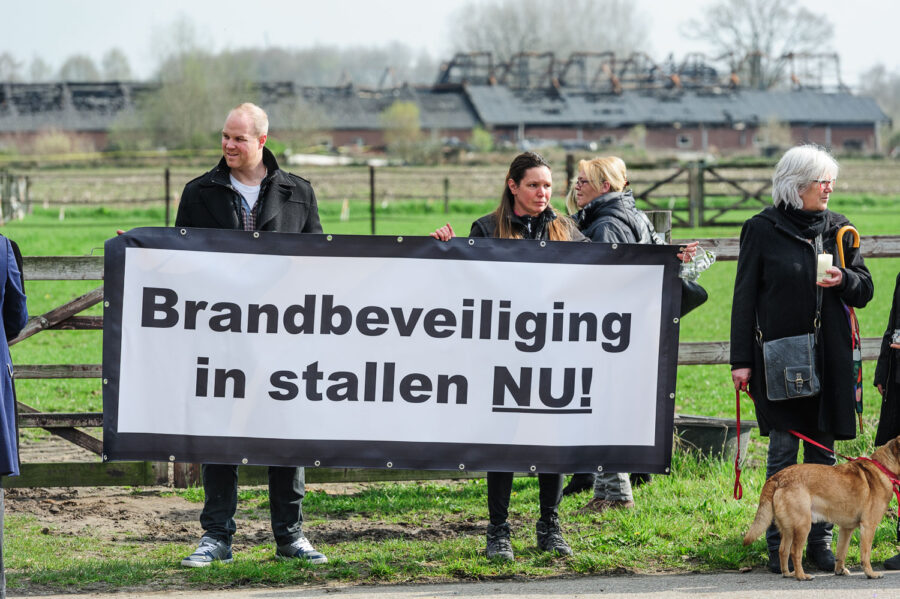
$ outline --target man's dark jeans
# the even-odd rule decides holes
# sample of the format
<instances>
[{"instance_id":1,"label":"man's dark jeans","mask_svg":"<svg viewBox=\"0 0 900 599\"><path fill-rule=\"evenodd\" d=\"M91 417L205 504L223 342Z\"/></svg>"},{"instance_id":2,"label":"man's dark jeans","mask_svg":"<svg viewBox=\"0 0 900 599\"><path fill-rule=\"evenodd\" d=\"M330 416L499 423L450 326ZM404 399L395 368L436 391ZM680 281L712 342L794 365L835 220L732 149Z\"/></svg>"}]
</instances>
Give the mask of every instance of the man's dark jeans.
<instances>
[{"instance_id":1,"label":"man's dark jeans","mask_svg":"<svg viewBox=\"0 0 900 599\"><path fill-rule=\"evenodd\" d=\"M769 444L767 460L767 478L789 466L797 463L800 439L788 432L771 430L769 434ZM812 524L807 541L807 546L823 544L830 548L832 537L833 524L826 522L817 522ZM834 453L830 453L804 441L804 463L834 465L835 461ZM781 537L774 523L766 531L767 548L770 553L779 549ZM834 445L834 436L819 433L814 436L808 435L824 446L833 449Z\"/></svg>"},{"instance_id":2,"label":"man's dark jeans","mask_svg":"<svg viewBox=\"0 0 900 599\"><path fill-rule=\"evenodd\" d=\"M202 475L205 494L205 503L200 518L200 522L206 536L231 544L236 528L234 517L237 507L237 492L238 484L237 465L202 464ZM305 492L304 468L271 466L268 471L269 477L269 498L272 529L277 545L286 545L291 543L302 535L302 502Z\"/></svg>"}]
</instances>

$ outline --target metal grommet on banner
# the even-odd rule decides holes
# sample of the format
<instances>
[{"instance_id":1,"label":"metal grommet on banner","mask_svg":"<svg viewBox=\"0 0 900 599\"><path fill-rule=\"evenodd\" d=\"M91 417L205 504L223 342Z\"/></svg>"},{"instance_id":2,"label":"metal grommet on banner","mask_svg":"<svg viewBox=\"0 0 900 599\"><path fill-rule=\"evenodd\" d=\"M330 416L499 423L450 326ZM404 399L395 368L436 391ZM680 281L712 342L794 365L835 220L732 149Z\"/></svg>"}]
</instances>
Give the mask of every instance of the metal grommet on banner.
<instances>
[{"instance_id":1,"label":"metal grommet on banner","mask_svg":"<svg viewBox=\"0 0 900 599\"><path fill-rule=\"evenodd\" d=\"M670 393L669 396L670 399L674 399L675 397L675 393Z\"/></svg>"},{"instance_id":2,"label":"metal grommet on banner","mask_svg":"<svg viewBox=\"0 0 900 599\"><path fill-rule=\"evenodd\" d=\"M103 385L108 384L108 379L106 378L103 379Z\"/></svg>"},{"instance_id":3,"label":"metal grommet on banner","mask_svg":"<svg viewBox=\"0 0 900 599\"><path fill-rule=\"evenodd\" d=\"M328 241L332 241L333 237L330 234L326 236L326 240Z\"/></svg>"},{"instance_id":4,"label":"metal grommet on banner","mask_svg":"<svg viewBox=\"0 0 900 599\"><path fill-rule=\"evenodd\" d=\"M603 472L603 468L602 465L598 465L597 467L597 471L599 472Z\"/></svg>"},{"instance_id":5,"label":"metal grommet on banner","mask_svg":"<svg viewBox=\"0 0 900 599\"><path fill-rule=\"evenodd\" d=\"M319 460L315 460L314 462L314 466L317 467L318 467L322 464L321 463Z\"/></svg>"},{"instance_id":6,"label":"metal grommet on banner","mask_svg":"<svg viewBox=\"0 0 900 599\"><path fill-rule=\"evenodd\" d=\"M531 465L529 469L530 469L531 472L536 472L536 467L535 465Z\"/></svg>"},{"instance_id":7,"label":"metal grommet on banner","mask_svg":"<svg viewBox=\"0 0 900 599\"><path fill-rule=\"evenodd\" d=\"M104 301L104 307L108 308L109 306L110 308L110 304L109 301Z\"/></svg>"},{"instance_id":8,"label":"metal grommet on banner","mask_svg":"<svg viewBox=\"0 0 900 599\"><path fill-rule=\"evenodd\" d=\"M180 228L180 234L182 235L186 235L187 232L186 229L182 228L181 230Z\"/></svg>"},{"instance_id":9,"label":"metal grommet on banner","mask_svg":"<svg viewBox=\"0 0 900 599\"><path fill-rule=\"evenodd\" d=\"M108 460L108 456L106 454L102 454L101 458L104 462Z\"/></svg>"},{"instance_id":10,"label":"metal grommet on banner","mask_svg":"<svg viewBox=\"0 0 900 599\"><path fill-rule=\"evenodd\" d=\"M540 247L546 247L546 241L542 241L544 240L540 241Z\"/></svg>"},{"instance_id":11,"label":"metal grommet on banner","mask_svg":"<svg viewBox=\"0 0 900 599\"><path fill-rule=\"evenodd\" d=\"M675 317L677 318L673 318L673 322L674 324L678 324L679 322L679 318Z\"/></svg>"},{"instance_id":12,"label":"metal grommet on banner","mask_svg":"<svg viewBox=\"0 0 900 599\"><path fill-rule=\"evenodd\" d=\"M248 463L248 459L247 458L243 458L242 460L242 464L246 464Z\"/></svg>"},{"instance_id":13,"label":"metal grommet on banner","mask_svg":"<svg viewBox=\"0 0 900 599\"><path fill-rule=\"evenodd\" d=\"M460 471L466 470L465 469L465 465L461 463L458 467Z\"/></svg>"},{"instance_id":14,"label":"metal grommet on banner","mask_svg":"<svg viewBox=\"0 0 900 599\"><path fill-rule=\"evenodd\" d=\"M260 236L258 231L255 231L253 234L253 238L256 239L260 238L258 237Z\"/></svg>"},{"instance_id":15,"label":"metal grommet on banner","mask_svg":"<svg viewBox=\"0 0 900 599\"><path fill-rule=\"evenodd\" d=\"M175 457L174 455L170 455L169 457L169 461L174 462L176 458Z\"/></svg>"},{"instance_id":16,"label":"metal grommet on banner","mask_svg":"<svg viewBox=\"0 0 900 599\"><path fill-rule=\"evenodd\" d=\"M666 474L670 473L670 468L668 467L664 469Z\"/></svg>"},{"instance_id":17,"label":"metal grommet on banner","mask_svg":"<svg viewBox=\"0 0 900 599\"><path fill-rule=\"evenodd\" d=\"M402 236L398 236L397 238L397 242L400 243L404 242L403 241L403 237Z\"/></svg>"},{"instance_id":18,"label":"metal grommet on banner","mask_svg":"<svg viewBox=\"0 0 900 599\"><path fill-rule=\"evenodd\" d=\"M391 462L387 462L386 466L387 468L391 468L393 467L393 463Z\"/></svg>"},{"instance_id":19,"label":"metal grommet on banner","mask_svg":"<svg viewBox=\"0 0 900 599\"><path fill-rule=\"evenodd\" d=\"M612 243L611 245L612 249L616 249L618 248L618 244L616 243Z\"/></svg>"},{"instance_id":20,"label":"metal grommet on banner","mask_svg":"<svg viewBox=\"0 0 900 599\"><path fill-rule=\"evenodd\" d=\"M471 246L473 246L475 244L475 240L471 238L468 240L468 244Z\"/></svg>"}]
</instances>

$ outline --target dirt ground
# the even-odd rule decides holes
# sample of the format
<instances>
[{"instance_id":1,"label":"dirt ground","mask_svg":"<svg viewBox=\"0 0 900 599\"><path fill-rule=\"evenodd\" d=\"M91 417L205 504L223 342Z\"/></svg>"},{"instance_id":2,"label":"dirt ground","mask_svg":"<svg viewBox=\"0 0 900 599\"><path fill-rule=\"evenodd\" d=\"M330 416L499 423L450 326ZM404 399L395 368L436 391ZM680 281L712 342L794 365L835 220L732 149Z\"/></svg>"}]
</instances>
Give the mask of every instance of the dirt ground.
<instances>
[{"instance_id":1,"label":"dirt ground","mask_svg":"<svg viewBox=\"0 0 900 599\"><path fill-rule=\"evenodd\" d=\"M75 535L89 529L97 538L115 541L121 538L138 538L145 542L195 544L203 532L198 522L202 505L171 494L171 488L161 486L136 489L120 487L5 489L6 514L30 514L49 532L53 530L55 535ZM370 517L363 519L329 519L303 531L313 543L333 544L351 541L374 541L390 539L429 540L484 534L486 521L442 521L428 522L422 527L382 521ZM56 437L34 441L24 441L20 448L22 463L80 461L96 461L96 456ZM236 550L273 541L267 510L253 510L247 515L240 507L236 516L237 532L232 543ZM323 491L329 494L355 494L374 483L307 484L307 491Z\"/></svg>"}]
</instances>

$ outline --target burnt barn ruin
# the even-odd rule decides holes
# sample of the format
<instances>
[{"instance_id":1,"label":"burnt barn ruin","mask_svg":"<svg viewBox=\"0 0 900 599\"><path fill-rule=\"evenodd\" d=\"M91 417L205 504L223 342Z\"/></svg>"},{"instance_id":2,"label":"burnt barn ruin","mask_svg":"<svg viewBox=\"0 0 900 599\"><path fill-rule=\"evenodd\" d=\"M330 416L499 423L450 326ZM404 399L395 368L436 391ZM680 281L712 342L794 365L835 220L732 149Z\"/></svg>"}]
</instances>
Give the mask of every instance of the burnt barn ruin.
<instances>
[{"instance_id":1,"label":"burnt barn ruin","mask_svg":"<svg viewBox=\"0 0 900 599\"><path fill-rule=\"evenodd\" d=\"M838 151L875 152L880 150L879 128L890 120L872 98L856 96L841 82L836 55L791 55L781 58L784 84L768 90L754 84L754 56L735 61L729 56L711 60L696 54L658 64L642 53L620 58L611 53L576 53L561 61L552 54L521 53L500 64L488 53L459 54L442 67L435 85L362 88L349 83L333 87L309 87L297 82L259 82L255 96L270 114L274 134L295 118L298 98L334 146L356 145L380 148L385 144L380 114L398 100L417 105L422 129L433 137L467 140L476 126L489 130L496 142L526 147L554 144L590 150L629 142L649 149L696 152L757 153L776 143L814 142ZM59 131L75 138L82 147L104 150L112 125L134 110L137 97L154 91L157 84L128 82L0 83L0 146L28 147L42 132Z\"/></svg>"}]
</instances>

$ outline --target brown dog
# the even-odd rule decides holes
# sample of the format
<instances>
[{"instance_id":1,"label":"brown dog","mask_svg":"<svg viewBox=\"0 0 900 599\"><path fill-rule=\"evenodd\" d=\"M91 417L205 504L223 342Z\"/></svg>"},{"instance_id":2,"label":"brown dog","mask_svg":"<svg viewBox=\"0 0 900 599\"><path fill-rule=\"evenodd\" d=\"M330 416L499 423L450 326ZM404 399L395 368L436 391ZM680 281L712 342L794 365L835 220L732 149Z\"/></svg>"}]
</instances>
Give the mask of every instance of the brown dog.
<instances>
[{"instance_id":1,"label":"brown dog","mask_svg":"<svg viewBox=\"0 0 900 599\"><path fill-rule=\"evenodd\" d=\"M850 574L844 565L853 529L860 528L860 560L868 578L883 577L872 569L870 558L875 530L885 513L893 494L891 480L874 464L863 459L833 466L810 464L797 464L780 471L767 480L762 490L756 516L743 540L744 546L752 543L774 521L781 534L779 555L782 575L789 578L788 557L792 557L795 570L793 574L799 581L813 578L804 572L801 564L802 553L812 522L829 521L840 527L835 556L835 575ZM883 465L896 478L900 468L900 436L875 451L870 457Z\"/></svg>"}]
</instances>

